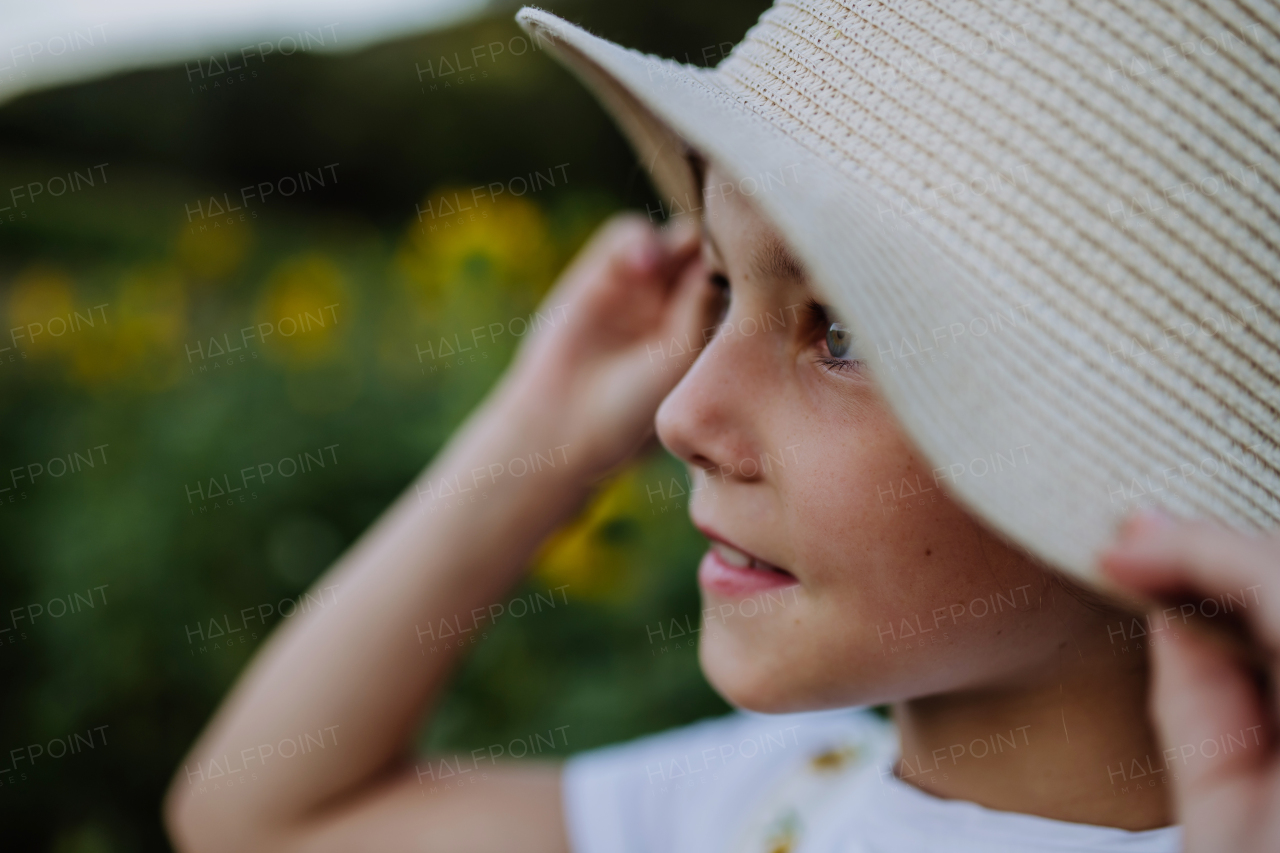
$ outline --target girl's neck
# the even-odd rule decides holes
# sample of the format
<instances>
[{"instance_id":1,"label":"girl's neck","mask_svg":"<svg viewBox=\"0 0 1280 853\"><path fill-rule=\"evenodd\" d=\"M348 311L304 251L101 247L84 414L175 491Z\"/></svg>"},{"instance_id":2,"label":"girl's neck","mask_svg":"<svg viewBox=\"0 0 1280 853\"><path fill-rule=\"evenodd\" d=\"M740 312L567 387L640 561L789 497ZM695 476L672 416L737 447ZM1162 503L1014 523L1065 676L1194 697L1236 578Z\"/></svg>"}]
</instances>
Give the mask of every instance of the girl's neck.
<instances>
[{"instance_id":1,"label":"girl's neck","mask_svg":"<svg viewBox=\"0 0 1280 853\"><path fill-rule=\"evenodd\" d=\"M1177 768L1166 768L1146 711L1148 678L1144 652L1133 652L1117 657L1108 647L1062 650L1061 661L1009 683L900 702L893 707L900 738L901 759L895 769L901 779L941 798L968 800L992 809L1025 813L1058 820L1136 830L1158 828L1172 823L1167 783Z\"/></svg>"}]
</instances>

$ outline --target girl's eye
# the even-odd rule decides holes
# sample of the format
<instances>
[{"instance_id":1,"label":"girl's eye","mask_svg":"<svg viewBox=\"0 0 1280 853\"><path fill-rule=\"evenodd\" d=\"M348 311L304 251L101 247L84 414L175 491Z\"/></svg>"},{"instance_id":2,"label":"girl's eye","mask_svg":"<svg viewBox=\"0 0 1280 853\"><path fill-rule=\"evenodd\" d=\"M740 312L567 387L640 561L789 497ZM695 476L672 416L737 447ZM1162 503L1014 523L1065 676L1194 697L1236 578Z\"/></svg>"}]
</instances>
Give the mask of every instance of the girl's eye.
<instances>
[{"instance_id":1,"label":"girl's eye","mask_svg":"<svg viewBox=\"0 0 1280 853\"><path fill-rule=\"evenodd\" d=\"M823 364L828 370L860 370L863 362L858 358L852 331L842 323L831 319L831 314L827 308L815 300L810 300L808 304L809 312L817 332L825 331L826 356L819 359L819 363Z\"/></svg>"},{"instance_id":2,"label":"girl's eye","mask_svg":"<svg viewBox=\"0 0 1280 853\"><path fill-rule=\"evenodd\" d=\"M827 347L832 358L844 360L850 358L852 343L852 333L847 327L838 322L831 322L826 334Z\"/></svg>"}]
</instances>

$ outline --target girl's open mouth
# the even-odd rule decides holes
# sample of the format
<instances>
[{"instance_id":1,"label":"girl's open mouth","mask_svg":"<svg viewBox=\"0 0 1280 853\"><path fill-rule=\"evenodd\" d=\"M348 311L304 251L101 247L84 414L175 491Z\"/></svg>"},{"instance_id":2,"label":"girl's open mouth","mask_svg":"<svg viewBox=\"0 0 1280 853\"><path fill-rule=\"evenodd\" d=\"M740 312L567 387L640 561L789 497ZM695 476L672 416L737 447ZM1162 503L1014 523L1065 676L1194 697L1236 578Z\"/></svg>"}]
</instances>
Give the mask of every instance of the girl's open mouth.
<instances>
[{"instance_id":1,"label":"girl's open mouth","mask_svg":"<svg viewBox=\"0 0 1280 853\"><path fill-rule=\"evenodd\" d=\"M704 590L726 597L738 597L754 595L798 583L794 575L781 568L743 551L704 531L712 539L711 546L704 556L699 566L698 579Z\"/></svg>"}]
</instances>

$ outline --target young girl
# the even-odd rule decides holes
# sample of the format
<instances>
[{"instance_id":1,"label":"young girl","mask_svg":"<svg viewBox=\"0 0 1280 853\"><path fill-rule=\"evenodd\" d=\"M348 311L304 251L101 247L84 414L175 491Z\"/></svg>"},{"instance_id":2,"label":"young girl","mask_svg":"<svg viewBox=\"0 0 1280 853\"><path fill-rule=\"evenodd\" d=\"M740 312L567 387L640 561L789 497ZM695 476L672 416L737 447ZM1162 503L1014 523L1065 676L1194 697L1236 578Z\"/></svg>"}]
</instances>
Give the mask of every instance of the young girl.
<instances>
[{"instance_id":1,"label":"young girl","mask_svg":"<svg viewBox=\"0 0 1280 853\"><path fill-rule=\"evenodd\" d=\"M897 415L910 410L909 379L890 377L870 338L885 314L848 296L834 309L831 259L792 223L785 233L763 214L781 203L745 192L733 147L678 152L698 199L700 225L655 231L639 216L606 224L547 297L569 320L531 335L496 388L420 478L316 585L341 590L337 605L294 617L257 656L178 772L165 806L174 845L184 850L695 851L1177 851L1183 842L1174 811L1186 819L1188 850L1274 850L1276 793L1268 717L1247 674L1184 623L1127 609L1054 572L1044 555L1075 553L1049 535L1017 547L993 525L1018 531L1017 510L964 489L965 462L922 452ZM690 502L690 516L710 542L697 574L704 601L699 659L710 682L739 713L573 758L563 765L497 761L483 750L448 760L451 784L434 784L440 763L405 755L414 729L445 683L456 649L422 658L414 625L443 616L478 621L517 579L538 543L579 506L595 483L656 436L704 482ZM1207 598L1251 591L1244 616L1279 643L1274 542L1149 516L1129 524L1126 540L1103 561L1115 580L1146 596L1200 589ZM612 77L591 79L648 157L674 142L650 113L690 85L731 91L703 74L631 73L628 55L538 12L522 19L554 35L572 66L614 62ZM563 463L523 478L492 478L491 463L561 448ZM1031 435L991 450L1028 467L1055 448ZM329 733L327 747L283 759L271 745L304 732ZM815 20L846 23L856 15L839 3L793 4ZM469 484L477 500L446 505L427 486L444 481ZM756 41L792 56L768 26L798 34L781 12L762 21ZM1148 718L1148 646L1157 655L1159 736ZM648 161L663 188L678 186L672 153ZM793 190L819 206L832 196L826 184ZM1018 469L1001 486L1016 493L1029 475ZM680 356L670 341L706 342ZM892 724L864 709L889 704Z\"/></svg>"}]
</instances>

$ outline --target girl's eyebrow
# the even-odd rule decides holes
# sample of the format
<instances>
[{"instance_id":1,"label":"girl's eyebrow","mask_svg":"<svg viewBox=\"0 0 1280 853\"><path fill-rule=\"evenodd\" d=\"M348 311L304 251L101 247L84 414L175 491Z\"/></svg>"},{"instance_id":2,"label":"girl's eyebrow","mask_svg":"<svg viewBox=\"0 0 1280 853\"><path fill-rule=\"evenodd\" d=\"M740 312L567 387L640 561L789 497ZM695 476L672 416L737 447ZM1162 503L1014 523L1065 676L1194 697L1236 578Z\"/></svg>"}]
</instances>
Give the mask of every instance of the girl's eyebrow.
<instances>
[{"instance_id":1,"label":"girl's eyebrow","mask_svg":"<svg viewBox=\"0 0 1280 853\"><path fill-rule=\"evenodd\" d=\"M803 282L808 276L803 264L779 238L769 237L758 244L752 258L753 265L763 276L792 281Z\"/></svg>"},{"instance_id":2,"label":"girl's eyebrow","mask_svg":"<svg viewBox=\"0 0 1280 853\"><path fill-rule=\"evenodd\" d=\"M807 271L804 265L777 236L768 236L758 243L750 259L750 265L762 277L802 283L807 281ZM723 262L724 256L715 240L710 228L704 226L702 231L703 237L717 258Z\"/></svg>"}]
</instances>

